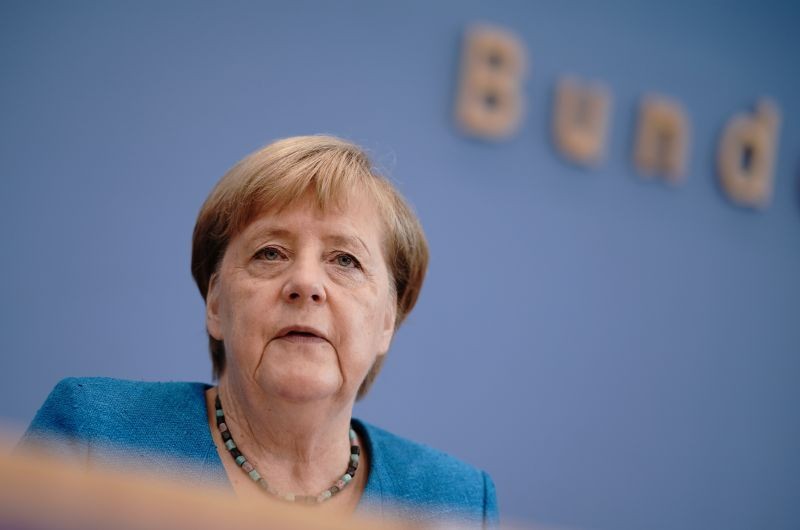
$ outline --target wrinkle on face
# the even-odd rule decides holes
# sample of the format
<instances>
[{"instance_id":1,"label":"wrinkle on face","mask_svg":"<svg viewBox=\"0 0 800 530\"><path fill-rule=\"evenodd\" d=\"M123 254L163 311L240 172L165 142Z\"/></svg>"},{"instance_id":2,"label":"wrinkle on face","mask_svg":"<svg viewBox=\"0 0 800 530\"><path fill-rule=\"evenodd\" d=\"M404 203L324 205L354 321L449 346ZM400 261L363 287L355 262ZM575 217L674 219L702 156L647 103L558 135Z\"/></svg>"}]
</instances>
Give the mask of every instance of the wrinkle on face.
<instances>
[{"instance_id":1,"label":"wrinkle on face","mask_svg":"<svg viewBox=\"0 0 800 530\"><path fill-rule=\"evenodd\" d=\"M248 379L257 386L280 386L280 381L270 380L270 374L287 368L292 377L308 375L305 385L313 386L338 374L340 387L332 393L345 400L353 400L359 386L379 355L385 354L393 332L395 311L388 269L384 260L382 222L376 222L377 212L374 205L352 202L346 210L321 212L313 203L300 201L277 212L267 212L252 222L229 243L209 297L209 307L215 306L219 326L208 326L214 337L225 341L228 369L245 371ZM320 328L327 336L333 358L326 361L323 348L305 350L301 347L281 341L274 335L285 325L310 325ZM321 305L305 299L291 303L283 295L287 282L305 282L318 281L325 293L325 300ZM362 265L361 271L340 266L335 257L340 251L353 255ZM275 262L258 259L257 254L268 244L280 248L282 259Z\"/></svg>"}]
</instances>

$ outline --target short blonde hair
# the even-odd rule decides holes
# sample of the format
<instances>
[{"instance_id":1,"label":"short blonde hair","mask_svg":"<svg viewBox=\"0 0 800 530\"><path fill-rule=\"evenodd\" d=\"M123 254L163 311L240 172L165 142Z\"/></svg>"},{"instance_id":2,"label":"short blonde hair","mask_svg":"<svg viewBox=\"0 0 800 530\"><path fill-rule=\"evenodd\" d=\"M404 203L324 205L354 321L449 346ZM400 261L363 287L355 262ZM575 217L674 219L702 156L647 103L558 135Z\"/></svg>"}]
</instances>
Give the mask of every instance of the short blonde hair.
<instances>
[{"instance_id":1,"label":"short blonde hair","mask_svg":"<svg viewBox=\"0 0 800 530\"><path fill-rule=\"evenodd\" d=\"M230 169L215 186L200 210L193 233L191 266L192 274L205 301L211 276L218 269L230 240L261 214L269 209L283 207L298 199L309 188L314 189L319 206L323 211L332 206L340 206L357 190L363 191L374 201L384 225L384 256L390 275L390 288L397 306L395 330L399 327L415 305L425 277L429 257L427 243L419 221L403 198L387 179L377 173L363 150L354 144L332 136L316 135L289 138L277 141L247 156ZM218 378L226 368L224 342L214 339L209 333L209 344L214 378ZM380 356L357 391L359 400L365 395L377 376L385 357Z\"/></svg>"}]
</instances>

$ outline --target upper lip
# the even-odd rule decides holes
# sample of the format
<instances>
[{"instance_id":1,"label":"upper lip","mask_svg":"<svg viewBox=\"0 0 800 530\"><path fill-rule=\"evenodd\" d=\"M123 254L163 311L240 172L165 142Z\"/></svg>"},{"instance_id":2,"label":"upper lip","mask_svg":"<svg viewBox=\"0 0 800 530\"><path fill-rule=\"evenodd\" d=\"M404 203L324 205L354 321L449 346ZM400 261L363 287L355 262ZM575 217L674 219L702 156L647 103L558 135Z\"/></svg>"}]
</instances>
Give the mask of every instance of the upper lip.
<instances>
[{"instance_id":1,"label":"upper lip","mask_svg":"<svg viewBox=\"0 0 800 530\"><path fill-rule=\"evenodd\" d=\"M326 340L328 340L327 336L321 331L314 327L297 325L293 325L282 328L276 335L279 338L284 336L291 332L309 333Z\"/></svg>"}]
</instances>

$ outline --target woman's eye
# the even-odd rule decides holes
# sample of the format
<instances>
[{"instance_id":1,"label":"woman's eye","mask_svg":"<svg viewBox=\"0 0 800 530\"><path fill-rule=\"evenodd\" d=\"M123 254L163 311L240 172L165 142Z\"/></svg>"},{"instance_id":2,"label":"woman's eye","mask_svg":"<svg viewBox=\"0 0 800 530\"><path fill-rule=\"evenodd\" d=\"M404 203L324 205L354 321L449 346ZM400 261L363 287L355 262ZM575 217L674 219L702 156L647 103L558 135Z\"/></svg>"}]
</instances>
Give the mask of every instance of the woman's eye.
<instances>
[{"instance_id":1,"label":"woman's eye","mask_svg":"<svg viewBox=\"0 0 800 530\"><path fill-rule=\"evenodd\" d=\"M258 255L267 261L276 261L280 259L282 255L279 250L273 247L267 247L259 251Z\"/></svg>"},{"instance_id":2,"label":"woman's eye","mask_svg":"<svg viewBox=\"0 0 800 530\"><path fill-rule=\"evenodd\" d=\"M343 253L336 256L336 263L340 266L347 268L359 268L360 266L359 262L352 255Z\"/></svg>"}]
</instances>

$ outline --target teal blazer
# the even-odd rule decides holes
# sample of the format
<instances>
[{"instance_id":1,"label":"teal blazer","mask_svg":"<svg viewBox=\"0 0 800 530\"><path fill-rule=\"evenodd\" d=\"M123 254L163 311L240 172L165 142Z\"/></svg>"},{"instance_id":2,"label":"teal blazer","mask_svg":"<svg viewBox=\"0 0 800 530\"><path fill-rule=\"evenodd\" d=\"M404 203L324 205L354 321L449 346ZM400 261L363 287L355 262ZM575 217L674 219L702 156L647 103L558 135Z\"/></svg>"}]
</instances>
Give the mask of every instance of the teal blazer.
<instances>
[{"instance_id":1,"label":"teal blazer","mask_svg":"<svg viewBox=\"0 0 800 530\"><path fill-rule=\"evenodd\" d=\"M220 486L233 492L208 428L205 392L210 385L184 382L155 383L129 381L106 378L67 378L58 383L36 415L21 441L22 445L41 444L60 454L112 465L128 460L140 465L161 468L181 463L177 469L183 477ZM353 425L370 457L369 475L357 512L405 517L417 521L449 517L493 527L498 521L495 487L489 475L439 451L407 440L354 418Z\"/></svg>"}]
</instances>

